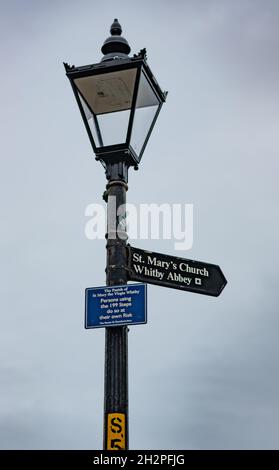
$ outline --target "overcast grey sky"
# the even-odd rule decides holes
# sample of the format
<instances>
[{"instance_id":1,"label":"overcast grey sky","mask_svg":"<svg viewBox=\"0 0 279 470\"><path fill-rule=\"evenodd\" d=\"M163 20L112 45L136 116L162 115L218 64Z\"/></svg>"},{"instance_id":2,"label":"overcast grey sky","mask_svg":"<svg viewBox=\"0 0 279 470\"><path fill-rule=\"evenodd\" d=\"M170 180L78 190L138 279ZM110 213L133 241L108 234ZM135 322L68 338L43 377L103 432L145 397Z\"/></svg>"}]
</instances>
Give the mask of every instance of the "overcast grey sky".
<instances>
[{"instance_id":1,"label":"overcast grey sky","mask_svg":"<svg viewBox=\"0 0 279 470\"><path fill-rule=\"evenodd\" d=\"M10 1L1 4L0 27L1 67L1 177L0 192L2 223L1 237L0 444L1 449L97 449L102 447L104 330L84 330L84 288L105 284L105 241L88 241L84 234L86 205L93 202L100 202L105 183L103 168L95 160L62 64L64 60L79 66L101 59L100 49L114 17L118 17L134 54L146 46L150 66L160 84L169 94L145 152L139 172L130 171L128 201L135 203L194 203L194 244L191 251L176 253L172 241L133 241L134 246L219 264L229 282L219 299L152 286L148 287L149 324L132 328L129 334L130 408L130 448L184 449L279 448L278 308L279 304L278 256L279 46L279 2L270 0L105 1L88 0Z\"/></svg>"}]
</instances>

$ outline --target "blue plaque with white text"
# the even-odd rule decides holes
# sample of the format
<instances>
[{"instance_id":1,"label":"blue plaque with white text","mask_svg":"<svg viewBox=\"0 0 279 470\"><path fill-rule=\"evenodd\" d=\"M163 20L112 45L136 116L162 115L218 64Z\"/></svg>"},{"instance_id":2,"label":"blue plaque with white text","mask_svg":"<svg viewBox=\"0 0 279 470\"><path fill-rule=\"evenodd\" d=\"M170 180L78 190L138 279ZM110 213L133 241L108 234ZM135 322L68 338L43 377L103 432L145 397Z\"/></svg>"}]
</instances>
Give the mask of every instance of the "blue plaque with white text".
<instances>
[{"instance_id":1,"label":"blue plaque with white text","mask_svg":"<svg viewBox=\"0 0 279 470\"><path fill-rule=\"evenodd\" d=\"M147 288L146 284L139 283L116 286L94 287L85 289L85 329L129 325L143 324L147 323Z\"/></svg>"}]
</instances>

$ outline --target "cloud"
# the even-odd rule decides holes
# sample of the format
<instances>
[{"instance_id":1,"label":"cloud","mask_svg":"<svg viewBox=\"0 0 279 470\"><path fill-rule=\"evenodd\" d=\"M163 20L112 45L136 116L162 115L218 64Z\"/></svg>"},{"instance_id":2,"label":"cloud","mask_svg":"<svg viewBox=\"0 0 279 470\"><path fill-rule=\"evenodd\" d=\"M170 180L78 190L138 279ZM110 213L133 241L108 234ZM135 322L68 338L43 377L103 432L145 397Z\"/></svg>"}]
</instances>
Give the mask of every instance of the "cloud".
<instances>
[{"instance_id":1,"label":"cloud","mask_svg":"<svg viewBox=\"0 0 279 470\"><path fill-rule=\"evenodd\" d=\"M88 204L101 201L106 182L103 169L95 160L62 66L63 60L78 64L94 62L101 58L100 48L114 16L118 16L134 53L146 45L150 65L161 86L170 92L144 154L139 172L130 171L128 201L134 203L194 203L194 246L184 257L220 264L229 283L218 300L149 285L149 325L131 328L129 341L131 448L278 448L278 381L276 375L278 364L277 320L278 302L278 224L277 220L278 190L278 3L274 1L215 1L207 2L144 2L140 9L123 0L116 6L109 1L107 11L93 2L51 2L46 4L14 2L5 5L1 42L6 73L1 76L2 166L0 192L2 206L1 321L2 393L0 413L0 447L8 448L102 448L102 430L104 331L83 331L84 288L105 284L105 242L86 240L84 210ZM173 241L150 241L134 243L141 248L177 255L173 249Z\"/></svg>"}]
</instances>

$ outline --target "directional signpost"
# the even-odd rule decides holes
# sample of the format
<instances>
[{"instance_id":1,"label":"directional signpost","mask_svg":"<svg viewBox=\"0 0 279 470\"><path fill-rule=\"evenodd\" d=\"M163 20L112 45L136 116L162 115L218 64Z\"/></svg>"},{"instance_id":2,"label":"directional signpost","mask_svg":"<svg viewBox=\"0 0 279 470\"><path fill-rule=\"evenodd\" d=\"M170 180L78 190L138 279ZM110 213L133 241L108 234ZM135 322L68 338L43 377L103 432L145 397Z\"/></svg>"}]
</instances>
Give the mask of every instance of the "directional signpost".
<instances>
[{"instance_id":1,"label":"directional signpost","mask_svg":"<svg viewBox=\"0 0 279 470\"><path fill-rule=\"evenodd\" d=\"M227 282L219 266L212 264L191 260L143 250L129 246L128 249L129 279L136 281L145 282L162 286L213 296L219 296Z\"/></svg>"},{"instance_id":2,"label":"directional signpost","mask_svg":"<svg viewBox=\"0 0 279 470\"><path fill-rule=\"evenodd\" d=\"M108 327L128 325L143 324L147 322L147 310L146 305L147 301L146 290L146 284L130 284L128 285L99 287L87 288L85 292L85 328L93 328Z\"/></svg>"}]
</instances>

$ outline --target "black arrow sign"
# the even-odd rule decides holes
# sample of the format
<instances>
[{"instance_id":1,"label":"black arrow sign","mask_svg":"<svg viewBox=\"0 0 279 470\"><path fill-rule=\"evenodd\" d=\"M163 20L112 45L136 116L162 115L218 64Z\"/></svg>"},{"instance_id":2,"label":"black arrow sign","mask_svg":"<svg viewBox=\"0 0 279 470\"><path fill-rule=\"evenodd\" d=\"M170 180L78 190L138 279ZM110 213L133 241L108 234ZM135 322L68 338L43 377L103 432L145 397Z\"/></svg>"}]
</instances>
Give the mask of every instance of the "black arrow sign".
<instances>
[{"instance_id":1,"label":"black arrow sign","mask_svg":"<svg viewBox=\"0 0 279 470\"><path fill-rule=\"evenodd\" d=\"M128 246L129 260L129 280L139 281L182 290L213 296L219 296L227 282L219 266L212 264L186 259L148 251Z\"/></svg>"}]
</instances>

